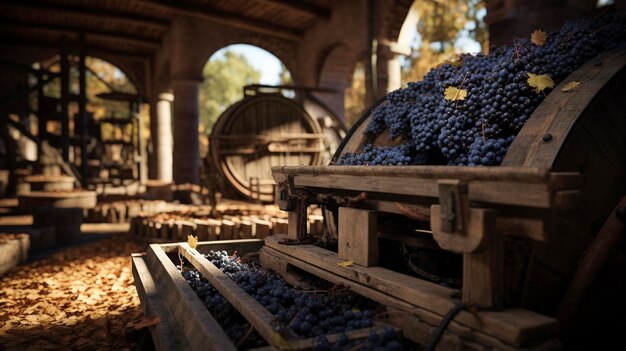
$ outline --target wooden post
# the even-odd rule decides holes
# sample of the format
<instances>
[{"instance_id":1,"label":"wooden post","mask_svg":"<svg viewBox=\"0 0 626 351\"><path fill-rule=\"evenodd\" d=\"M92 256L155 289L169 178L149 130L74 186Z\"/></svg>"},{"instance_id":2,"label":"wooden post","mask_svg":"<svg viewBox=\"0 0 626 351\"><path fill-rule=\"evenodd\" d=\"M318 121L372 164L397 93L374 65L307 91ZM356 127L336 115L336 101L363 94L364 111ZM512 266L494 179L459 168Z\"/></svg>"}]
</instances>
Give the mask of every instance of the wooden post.
<instances>
[{"instance_id":1,"label":"wooden post","mask_svg":"<svg viewBox=\"0 0 626 351\"><path fill-rule=\"evenodd\" d=\"M69 162L69 148L70 144L69 125L69 111L68 109L70 101L70 69L68 56L67 39L63 36L61 39L60 63L61 69L61 106L62 152L62 157L65 162Z\"/></svg>"},{"instance_id":2,"label":"wooden post","mask_svg":"<svg viewBox=\"0 0 626 351\"><path fill-rule=\"evenodd\" d=\"M375 211L357 209L353 208L339 207L339 222L338 233L339 239L338 256L340 259L349 260L357 264L368 267L377 265L379 256L378 248L377 215Z\"/></svg>"},{"instance_id":3,"label":"wooden post","mask_svg":"<svg viewBox=\"0 0 626 351\"><path fill-rule=\"evenodd\" d=\"M86 75L85 48L85 33L81 31L79 36L80 40L79 71L79 99L78 103L79 107L80 130L74 134L80 134L80 148L81 164L80 171L82 178L82 187L87 188L89 184L89 178L87 142L86 138L88 133L87 122L87 114L86 107L87 99L86 92L87 88Z\"/></svg>"},{"instance_id":4,"label":"wooden post","mask_svg":"<svg viewBox=\"0 0 626 351\"><path fill-rule=\"evenodd\" d=\"M287 235L287 239L292 240L298 240L298 230L300 218L299 217L299 213L296 211L292 211L288 212L288 222ZM276 232L273 234L284 234L282 233L276 233Z\"/></svg>"},{"instance_id":5,"label":"wooden post","mask_svg":"<svg viewBox=\"0 0 626 351\"><path fill-rule=\"evenodd\" d=\"M476 304L485 308L501 308L503 299L503 279L504 251L503 236L498 234L496 230L496 219L495 212L490 210L480 210L483 214L481 223L483 227L483 244L476 251L463 253L463 281L462 296L463 302L470 304Z\"/></svg>"}]
</instances>

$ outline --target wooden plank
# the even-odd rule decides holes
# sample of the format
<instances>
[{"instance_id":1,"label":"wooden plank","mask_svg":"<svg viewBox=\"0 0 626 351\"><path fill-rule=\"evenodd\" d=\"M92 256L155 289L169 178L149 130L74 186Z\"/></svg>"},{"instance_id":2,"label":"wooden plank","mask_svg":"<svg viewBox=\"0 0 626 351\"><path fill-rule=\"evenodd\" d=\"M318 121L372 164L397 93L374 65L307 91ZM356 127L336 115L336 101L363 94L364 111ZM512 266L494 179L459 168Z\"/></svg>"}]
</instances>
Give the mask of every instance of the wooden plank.
<instances>
[{"instance_id":1,"label":"wooden plank","mask_svg":"<svg viewBox=\"0 0 626 351\"><path fill-rule=\"evenodd\" d=\"M543 208L553 208L553 204L551 192L548 184L536 183L538 184L526 183L522 184L514 182L490 181L468 183L468 198L472 201L534 207Z\"/></svg>"},{"instance_id":2,"label":"wooden plank","mask_svg":"<svg viewBox=\"0 0 626 351\"><path fill-rule=\"evenodd\" d=\"M354 263L367 267L378 265L379 251L377 229L377 213L374 211L363 210L344 207L340 207L338 213L339 219L338 234L339 238L338 247L338 257L343 260L351 261Z\"/></svg>"},{"instance_id":3,"label":"wooden plank","mask_svg":"<svg viewBox=\"0 0 626 351\"><path fill-rule=\"evenodd\" d=\"M301 176L311 176L309 178L332 177L336 175L351 176L353 181L359 176L359 182L370 177L404 178L415 179L448 179L471 180L529 182L544 182L550 178L552 173L548 168L532 167L477 167L455 166L396 166L392 167L384 166L277 166L272 168L272 174L278 184L289 176L294 176L294 180Z\"/></svg>"},{"instance_id":4,"label":"wooden plank","mask_svg":"<svg viewBox=\"0 0 626 351\"><path fill-rule=\"evenodd\" d=\"M147 250L146 259L149 269L161 292L165 302L170 308L171 314L187 339L192 349L202 349L209 348L215 350L237 350L225 333L188 284L163 250L159 244L151 244ZM197 328L198 324L205 327Z\"/></svg>"},{"instance_id":5,"label":"wooden plank","mask_svg":"<svg viewBox=\"0 0 626 351\"><path fill-rule=\"evenodd\" d=\"M179 327L168 308L169 307L163 298L144 260L145 254L131 254L132 269L135 285L142 307L145 316L161 316L161 321L157 324L149 328L156 350L191 350L190 346L187 341L183 336L183 332Z\"/></svg>"},{"instance_id":6,"label":"wooden plank","mask_svg":"<svg viewBox=\"0 0 626 351\"><path fill-rule=\"evenodd\" d=\"M221 230L219 238L219 240L230 240L234 239L235 229L235 223L231 221L227 220L222 220L221 225Z\"/></svg>"},{"instance_id":7,"label":"wooden plank","mask_svg":"<svg viewBox=\"0 0 626 351\"><path fill-rule=\"evenodd\" d=\"M240 226L241 230L239 238L242 239L248 239L252 238L256 236L256 234L254 231L255 228L250 220L242 220Z\"/></svg>"},{"instance_id":8,"label":"wooden plank","mask_svg":"<svg viewBox=\"0 0 626 351\"><path fill-rule=\"evenodd\" d=\"M461 336L461 340L467 340L472 341L477 340L486 345L491 345L497 349L507 350L522 349L515 346L520 344L501 339L499 335L490 335L490 329L505 321L506 324L510 324L518 318L526 326L520 336L519 340L536 340L548 339L544 344L555 345L555 340L549 339L557 335L557 320L522 309L509 309L502 312L480 312L476 315L463 312L452 321L444 334L444 338L456 338L454 334ZM424 343L427 339L422 338L426 335L430 336L435 327L441 323L442 315L430 311L427 307L414 305L397 298L386 292L381 291L352 279L346 278L299 258L281 252L266 246L261 249L261 256L267 254L305 271L315 275L332 283L348 287L356 293L385 305L394 311L400 311L413 316L418 323L416 326L423 328L422 337L413 339L416 335L412 331L404 335L419 343ZM538 349L553 349L553 347L544 348L538 347ZM397 326L402 328L402 324Z\"/></svg>"},{"instance_id":9,"label":"wooden plank","mask_svg":"<svg viewBox=\"0 0 626 351\"><path fill-rule=\"evenodd\" d=\"M417 179L411 176L399 177L362 176L357 180L354 175L330 175L323 177L303 174L294 177L294 186L299 187L313 187L317 188L377 192L392 194L433 197L437 197L438 195L435 179Z\"/></svg>"},{"instance_id":10,"label":"wooden plank","mask_svg":"<svg viewBox=\"0 0 626 351\"><path fill-rule=\"evenodd\" d=\"M379 174L357 175L334 174L330 173L324 176L307 174L294 175L294 186L326 189L333 190L345 190L371 192L430 198L438 198L439 194L437 186L437 179L421 178L417 175L407 175L399 176ZM505 177L499 178L494 176L494 180L482 179L467 180L468 186L468 200L497 204L528 206L542 208L553 208L551 180L550 175L545 175L533 179L515 179L515 177ZM453 173L449 173L444 176L453 177L458 176ZM335 167L327 167L328 171Z\"/></svg>"},{"instance_id":11,"label":"wooden plank","mask_svg":"<svg viewBox=\"0 0 626 351\"><path fill-rule=\"evenodd\" d=\"M482 210L484 220L481 222L484 241L483 247L473 252L467 252L463 254L463 281L462 296L463 302L470 304L476 304L485 308L501 308L505 299L503 295L504 288L503 281L504 251L503 236L496 232L495 215L494 211Z\"/></svg>"},{"instance_id":12,"label":"wooden plank","mask_svg":"<svg viewBox=\"0 0 626 351\"><path fill-rule=\"evenodd\" d=\"M271 235L272 235L272 223L268 221L259 219L253 219L253 223L255 228L256 236L258 239L262 239Z\"/></svg>"},{"instance_id":13,"label":"wooden plank","mask_svg":"<svg viewBox=\"0 0 626 351\"><path fill-rule=\"evenodd\" d=\"M455 294L455 290L379 267L363 267L359 266L341 267L337 264L342 262L335 253L312 245L301 245L293 246L279 244L284 237L279 235L266 238L265 242L266 246L292 257L308 262L312 266L317 267L338 276L363 285L433 313L441 318L460 301L451 297ZM532 339L555 334L557 325L555 319L528 311L515 309L502 312L479 312L479 318L468 312L461 312L455 319L462 324L484 332L506 342L517 344Z\"/></svg>"},{"instance_id":14,"label":"wooden plank","mask_svg":"<svg viewBox=\"0 0 626 351\"><path fill-rule=\"evenodd\" d=\"M240 288L238 284L230 278L197 251L191 248L185 243L179 244L179 252L211 283L254 328L269 344L276 347L282 348L289 342L273 329L272 322L275 317L250 295Z\"/></svg>"}]
</instances>

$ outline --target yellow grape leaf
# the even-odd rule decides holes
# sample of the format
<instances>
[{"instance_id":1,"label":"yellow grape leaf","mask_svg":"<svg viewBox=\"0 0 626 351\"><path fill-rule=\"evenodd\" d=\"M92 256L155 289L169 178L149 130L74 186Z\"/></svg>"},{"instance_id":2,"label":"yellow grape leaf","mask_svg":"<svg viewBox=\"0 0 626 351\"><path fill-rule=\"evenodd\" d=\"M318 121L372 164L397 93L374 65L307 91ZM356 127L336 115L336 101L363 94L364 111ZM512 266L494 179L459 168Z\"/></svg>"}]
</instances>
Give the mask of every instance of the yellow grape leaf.
<instances>
[{"instance_id":1,"label":"yellow grape leaf","mask_svg":"<svg viewBox=\"0 0 626 351\"><path fill-rule=\"evenodd\" d=\"M450 86L445 89L444 94L446 100L456 101L459 100L464 100L467 95L467 90L463 89L460 89Z\"/></svg>"},{"instance_id":2,"label":"yellow grape leaf","mask_svg":"<svg viewBox=\"0 0 626 351\"><path fill-rule=\"evenodd\" d=\"M353 265L353 262L349 260L345 261L343 261L337 264L338 265L342 267L349 267Z\"/></svg>"},{"instance_id":3,"label":"yellow grape leaf","mask_svg":"<svg viewBox=\"0 0 626 351\"><path fill-rule=\"evenodd\" d=\"M449 64L455 67L459 67L461 64L461 56L454 54L437 65L436 68L439 68L446 64Z\"/></svg>"},{"instance_id":4,"label":"yellow grape leaf","mask_svg":"<svg viewBox=\"0 0 626 351\"><path fill-rule=\"evenodd\" d=\"M274 331L270 333L271 344L281 350L292 350L294 349L294 345L284 338L277 332Z\"/></svg>"},{"instance_id":5,"label":"yellow grape leaf","mask_svg":"<svg viewBox=\"0 0 626 351\"><path fill-rule=\"evenodd\" d=\"M197 247L198 243L198 239L197 237L192 235L188 235L188 239L187 242L192 249L194 249Z\"/></svg>"},{"instance_id":6,"label":"yellow grape leaf","mask_svg":"<svg viewBox=\"0 0 626 351\"><path fill-rule=\"evenodd\" d=\"M535 30L531 35L531 42L536 45L541 46L545 44L547 36L547 32L540 30Z\"/></svg>"},{"instance_id":7,"label":"yellow grape leaf","mask_svg":"<svg viewBox=\"0 0 626 351\"><path fill-rule=\"evenodd\" d=\"M461 65L461 58L460 56L455 54L456 55L453 55L449 58L444 61L444 64L447 63L455 67L457 67Z\"/></svg>"},{"instance_id":8,"label":"yellow grape leaf","mask_svg":"<svg viewBox=\"0 0 626 351\"><path fill-rule=\"evenodd\" d=\"M547 74L537 75L531 73L527 73L528 78L527 81L530 87L535 88L535 93L539 93L548 88L554 88L555 84L551 77Z\"/></svg>"},{"instance_id":9,"label":"yellow grape leaf","mask_svg":"<svg viewBox=\"0 0 626 351\"><path fill-rule=\"evenodd\" d=\"M570 92L576 89L581 83L582 82L576 81L572 81L568 83L563 87L561 89L562 92Z\"/></svg>"}]
</instances>

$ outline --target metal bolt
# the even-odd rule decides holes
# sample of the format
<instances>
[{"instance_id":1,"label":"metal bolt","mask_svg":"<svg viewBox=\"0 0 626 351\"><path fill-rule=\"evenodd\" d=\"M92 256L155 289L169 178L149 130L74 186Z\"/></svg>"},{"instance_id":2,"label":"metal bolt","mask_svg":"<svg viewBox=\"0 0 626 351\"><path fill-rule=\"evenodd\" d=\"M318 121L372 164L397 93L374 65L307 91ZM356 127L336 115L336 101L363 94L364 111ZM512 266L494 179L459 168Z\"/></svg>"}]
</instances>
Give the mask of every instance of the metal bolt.
<instances>
[{"instance_id":1,"label":"metal bolt","mask_svg":"<svg viewBox=\"0 0 626 351\"><path fill-rule=\"evenodd\" d=\"M616 210L616 217L621 221L626 221L626 207L618 207Z\"/></svg>"},{"instance_id":2,"label":"metal bolt","mask_svg":"<svg viewBox=\"0 0 626 351\"><path fill-rule=\"evenodd\" d=\"M553 137L553 135L549 133L546 133L543 137L543 141L547 143L548 142L552 141Z\"/></svg>"}]
</instances>

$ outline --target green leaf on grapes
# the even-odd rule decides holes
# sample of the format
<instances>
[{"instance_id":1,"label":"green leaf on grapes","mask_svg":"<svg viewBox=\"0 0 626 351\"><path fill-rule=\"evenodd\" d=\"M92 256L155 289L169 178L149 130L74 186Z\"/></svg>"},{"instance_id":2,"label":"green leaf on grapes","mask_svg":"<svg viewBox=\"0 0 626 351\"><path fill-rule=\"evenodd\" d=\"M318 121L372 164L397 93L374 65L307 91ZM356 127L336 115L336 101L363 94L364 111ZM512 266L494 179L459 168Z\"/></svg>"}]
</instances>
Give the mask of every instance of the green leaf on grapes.
<instances>
[{"instance_id":1,"label":"green leaf on grapes","mask_svg":"<svg viewBox=\"0 0 626 351\"><path fill-rule=\"evenodd\" d=\"M192 235L188 235L188 239L187 242L192 249L194 249L197 247L198 243L198 239L197 237Z\"/></svg>"},{"instance_id":2,"label":"green leaf on grapes","mask_svg":"<svg viewBox=\"0 0 626 351\"><path fill-rule=\"evenodd\" d=\"M576 89L581 83L580 81L571 81L561 88L561 91L564 92L570 92Z\"/></svg>"},{"instance_id":3,"label":"green leaf on grapes","mask_svg":"<svg viewBox=\"0 0 626 351\"><path fill-rule=\"evenodd\" d=\"M444 92L444 96L446 100L454 101L463 100L466 98L467 94L467 90L463 89L459 89L455 87L450 86L446 88Z\"/></svg>"},{"instance_id":4,"label":"green leaf on grapes","mask_svg":"<svg viewBox=\"0 0 626 351\"><path fill-rule=\"evenodd\" d=\"M530 87L534 88L536 93L542 92L548 88L554 88L555 84L551 77L547 74L537 75L531 73L527 73L528 78L527 81Z\"/></svg>"},{"instance_id":5,"label":"green leaf on grapes","mask_svg":"<svg viewBox=\"0 0 626 351\"><path fill-rule=\"evenodd\" d=\"M541 46L545 44L547 36L547 32L540 30L535 30L531 35L531 42L536 45Z\"/></svg>"}]
</instances>

